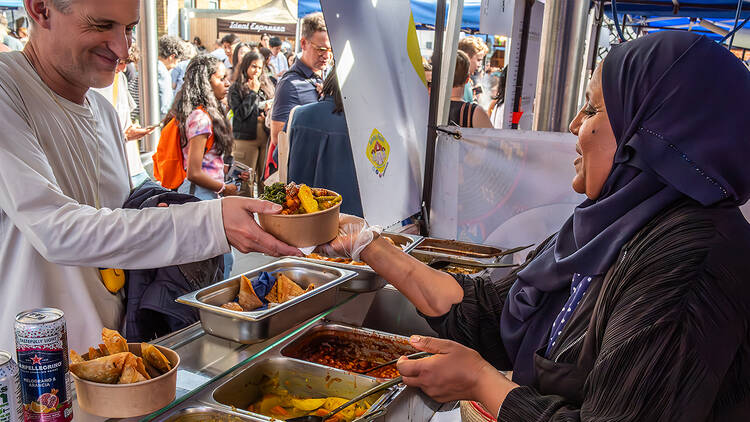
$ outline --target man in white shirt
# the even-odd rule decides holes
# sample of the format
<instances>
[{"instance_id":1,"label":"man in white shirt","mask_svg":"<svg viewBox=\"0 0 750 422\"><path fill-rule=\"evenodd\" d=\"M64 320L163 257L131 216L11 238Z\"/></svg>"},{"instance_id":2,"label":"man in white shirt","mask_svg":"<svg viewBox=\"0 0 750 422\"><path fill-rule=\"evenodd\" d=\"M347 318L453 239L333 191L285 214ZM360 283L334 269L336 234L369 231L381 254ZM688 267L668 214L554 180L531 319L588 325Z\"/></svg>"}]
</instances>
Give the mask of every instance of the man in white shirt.
<instances>
[{"instance_id":1,"label":"man in white shirt","mask_svg":"<svg viewBox=\"0 0 750 422\"><path fill-rule=\"evenodd\" d=\"M131 188L125 154L125 144L115 111L103 96L88 89L112 84L118 59L127 58L134 26L138 23L139 0L104 2L100 0L25 0L26 11L34 26L24 52L0 53L0 114L5 122L0 139L0 269L0 350L14 349L13 321L16 314L25 309L46 306L62 309L66 314L69 344L72 349L83 349L99 341L102 327L120 328L123 310L122 297L110 293L102 284L98 268L152 268L198 261L229 252L231 245L245 253L253 250L275 255L300 255L299 251L273 238L258 227L252 213L279 213L281 207L264 201L238 197L144 210L120 209Z\"/></svg>"},{"instance_id":2,"label":"man in white shirt","mask_svg":"<svg viewBox=\"0 0 750 422\"><path fill-rule=\"evenodd\" d=\"M274 37L269 40L270 49L272 54L269 61L274 70L274 74L277 79L281 78L285 72L289 69L288 61L285 55L281 53L282 45L282 41L278 37Z\"/></svg>"}]
</instances>

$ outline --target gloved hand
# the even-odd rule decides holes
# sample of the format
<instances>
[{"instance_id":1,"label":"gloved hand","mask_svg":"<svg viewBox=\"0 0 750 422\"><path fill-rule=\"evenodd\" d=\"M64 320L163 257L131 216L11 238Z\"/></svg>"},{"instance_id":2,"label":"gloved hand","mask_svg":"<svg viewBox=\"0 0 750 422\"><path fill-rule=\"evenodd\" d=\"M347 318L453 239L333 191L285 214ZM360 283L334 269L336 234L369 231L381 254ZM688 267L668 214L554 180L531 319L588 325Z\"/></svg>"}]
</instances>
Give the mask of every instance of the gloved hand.
<instances>
[{"instance_id":1,"label":"gloved hand","mask_svg":"<svg viewBox=\"0 0 750 422\"><path fill-rule=\"evenodd\" d=\"M382 231L382 227L378 226L369 226L365 220L359 217L346 214L340 214L339 221L339 232L337 237L328 243L317 247L316 252L331 257L343 257L350 258L355 261L360 261L360 254Z\"/></svg>"}]
</instances>

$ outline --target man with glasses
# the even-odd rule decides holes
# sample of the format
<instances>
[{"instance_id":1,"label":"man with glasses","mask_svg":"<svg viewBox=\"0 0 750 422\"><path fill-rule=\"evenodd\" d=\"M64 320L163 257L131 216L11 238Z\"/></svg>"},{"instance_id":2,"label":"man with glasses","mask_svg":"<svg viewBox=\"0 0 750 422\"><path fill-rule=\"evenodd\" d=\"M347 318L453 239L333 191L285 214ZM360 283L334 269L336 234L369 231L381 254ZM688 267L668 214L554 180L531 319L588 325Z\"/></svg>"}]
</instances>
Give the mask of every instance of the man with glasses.
<instances>
[{"instance_id":1,"label":"man with glasses","mask_svg":"<svg viewBox=\"0 0 750 422\"><path fill-rule=\"evenodd\" d=\"M317 102L319 97L318 87L322 85L323 70L327 67L332 57L332 53L323 14L319 12L307 15L302 19L301 36L302 57L282 76L277 85L272 113L271 132L271 155L277 144L279 133L283 131L291 110L296 106Z\"/></svg>"}]
</instances>

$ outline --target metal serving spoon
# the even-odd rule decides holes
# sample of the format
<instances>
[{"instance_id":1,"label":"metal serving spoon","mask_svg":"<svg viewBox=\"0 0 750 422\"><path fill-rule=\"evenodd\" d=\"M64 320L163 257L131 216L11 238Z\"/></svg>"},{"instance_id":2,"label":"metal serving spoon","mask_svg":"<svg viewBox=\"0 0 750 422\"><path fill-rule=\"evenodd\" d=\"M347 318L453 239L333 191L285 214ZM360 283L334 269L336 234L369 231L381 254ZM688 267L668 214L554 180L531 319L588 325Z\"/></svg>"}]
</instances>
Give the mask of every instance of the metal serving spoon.
<instances>
[{"instance_id":1,"label":"metal serving spoon","mask_svg":"<svg viewBox=\"0 0 750 422\"><path fill-rule=\"evenodd\" d=\"M310 415L292 418L285 421L289 422L323 422L347 407L363 399L379 392L384 391L402 382L402 376L398 377L378 385L348 401L330 412L325 416Z\"/></svg>"},{"instance_id":2,"label":"metal serving spoon","mask_svg":"<svg viewBox=\"0 0 750 422\"><path fill-rule=\"evenodd\" d=\"M376 366L365 371L359 374L366 374L374 371L397 363L400 358L392 360L382 364ZM418 352L406 356L409 360L417 359L433 355L427 352Z\"/></svg>"}]
</instances>

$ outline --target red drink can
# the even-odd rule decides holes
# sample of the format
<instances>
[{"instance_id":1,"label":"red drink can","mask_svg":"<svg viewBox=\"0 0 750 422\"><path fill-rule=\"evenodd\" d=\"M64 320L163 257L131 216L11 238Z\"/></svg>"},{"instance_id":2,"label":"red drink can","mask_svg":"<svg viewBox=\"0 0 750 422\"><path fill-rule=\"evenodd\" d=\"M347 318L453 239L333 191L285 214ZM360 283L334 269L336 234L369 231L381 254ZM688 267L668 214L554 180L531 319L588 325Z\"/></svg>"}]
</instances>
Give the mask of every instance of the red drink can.
<instances>
[{"instance_id":1,"label":"red drink can","mask_svg":"<svg viewBox=\"0 0 750 422\"><path fill-rule=\"evenodd\" d=\"M52 308L40 308L19 313L16 317L15 326L16 348L22 397L23 417L25 422L70 422L73 418L72 403L70 391L70 382L66 325L63 311Z\"/></svg>"}]
</instances>

